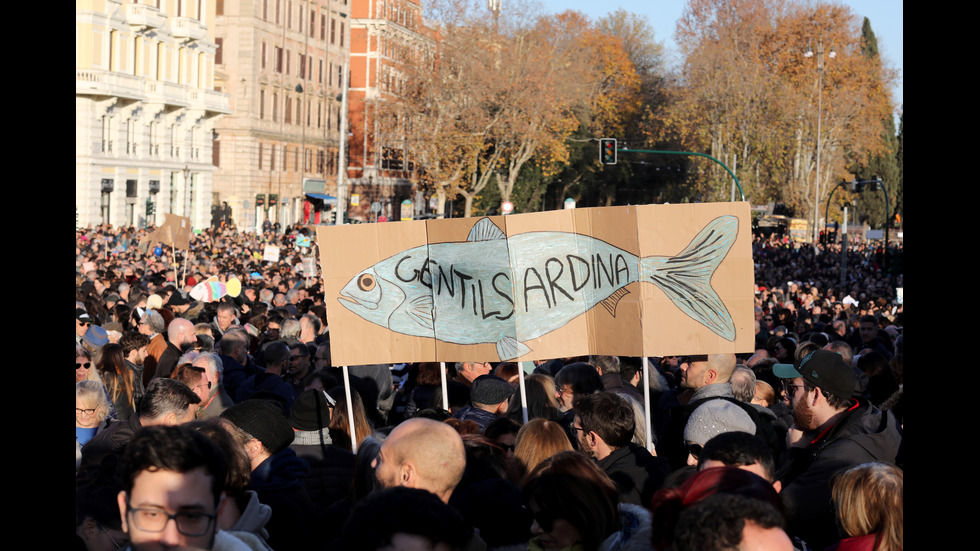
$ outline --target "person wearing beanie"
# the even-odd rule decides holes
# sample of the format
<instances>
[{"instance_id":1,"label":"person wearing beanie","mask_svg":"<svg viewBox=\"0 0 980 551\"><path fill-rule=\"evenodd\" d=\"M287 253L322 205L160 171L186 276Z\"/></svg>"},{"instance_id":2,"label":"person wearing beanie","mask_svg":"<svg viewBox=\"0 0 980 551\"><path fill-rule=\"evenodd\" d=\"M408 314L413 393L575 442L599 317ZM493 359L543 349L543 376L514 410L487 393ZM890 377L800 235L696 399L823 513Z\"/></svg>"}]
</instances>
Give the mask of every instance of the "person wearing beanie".
<instances>
[{"instance_id":1,"label":"person wearing beanie","mask_svg":"<svg viewBox=\"0 0 980 551\"><path fill-rule=\"evenodd\" d=\"M471 405L462 408L453 414L454 418L462 420L472 420L480 426L481 433L492 422L507 412L510 397L514 394L515 390L507 381L493 375L482 375L474 379L470 393Z\"/></svg>"},{"instance_id":2,"label":"person wearing beanie","mask_svg":"<svg viewBox=\"0 0 980 551\"><path fill-rule=\"evenodd\" d=\"M278 551L306 549L323 514L323 509L313 503L305 487L305 480L310 466L289 447L294 440L294 431L279 405L272 402L254 399L244 401L222 412L221 417L226 419L234 425L236 437L243 445L252 467L250 489L256 492L260 502L271 507L272 517L267 525L270 547Z\"/></svg>"},{"instance_id":3,"label":"person wearing beanie","mask_svg":"<svg viewBox=\"0 0 980 551\"><path fill-rule=\"evenodd\" d=\"M322 390L310 389L298 395L290 412L289 421L294 431L295 438L290 446L300 458L304 459L310 466L305 482L306 489L313 502L322 507L326 508L349 494L354 475L355 457L353 453L332 443L328 427L336 401Z\"/></svg>"},{"instance_id":4,"label":"person wearing beanie","mask_svg":"<svg viewBox=\"0 0 980 551\"><path fill-rule=\"evenodd\" d=\"M684 431L684 438L688 448L688 465L697 466L700 451L711 438L720 434L738 431L755 435L756 426L751 417L736 404L725 400L711 400L704 403L694 410L689 419Z\"/></svg>"}]
</instances>

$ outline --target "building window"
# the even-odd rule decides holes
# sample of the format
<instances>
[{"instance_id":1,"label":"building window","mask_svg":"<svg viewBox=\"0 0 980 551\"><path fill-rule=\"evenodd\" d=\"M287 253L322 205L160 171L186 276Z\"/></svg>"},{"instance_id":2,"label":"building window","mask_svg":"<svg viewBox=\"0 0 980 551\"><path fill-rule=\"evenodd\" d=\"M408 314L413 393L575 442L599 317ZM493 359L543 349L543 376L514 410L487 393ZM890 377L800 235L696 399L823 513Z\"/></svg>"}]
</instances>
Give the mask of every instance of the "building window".
<instances>
[{"instance_id":1,"label":"building window","mask_svg":"<svg viewBox=\"0 0 980 551\"><path fill-rule=\"evenodd\" d=\"M326 16L325 14L321 14L321 21L320 40L325 40L326 34Z\"/></svg>"},{"instance_id":2,"label":"building window","mask_svg":"<svg viewBox=\"0 0 980 551\"><path fill-rule=\"evenodd\" d=\"M291 98L287 96L285 100L285 108L284 110L285 118L284 122L288 124L292 123L292 117L291 119L292 111Z\"/></svg>"},{"instance_id":3,"label":"building window","mask_svg":"<svg viewBox=\"0 0 980 551\"><path fill-rule=\"evenodd\" d=\"M261 47L261 54L260 59L261 69L266 69L266 64L267 46L265 42L262 42Z\"/></svg>"},{"instance_id":4,"label":"building window","mask_svg":"<svg viewBox=\"0 0 980 551\"><path fill-rule=\"evenodd\" d=\"M215 41L217 46L215 56L215 64L223 64L222 58L223 50L222 46L223 44L223 37L216 37Z\"/></svg>"},{"instance_id":5,"label":"building window","mask_svg":"<svg viewBox=\"0 0 980 551\"><path fill-rule=\"evenodd\" d=\"M270 154L270 171L271 171L275 170L276 154L276 146L277 145L273 144L270 149L271 149Z\"/></svg>"},{"instance_id":6,"label":"building window","mask_svg":"<svg viewBox=\"0 0 980 551\"><path fill-rule=\"evenodd\" d=\"M275 23L278 24L280 23L280 14L281 0L276 0L276 12Z\"/></svg>"},{"instance_id":7,"label":"building window","mask_svg":"<svg viewBox=\"0 0 980 551\"><path fill-rule=\"evenodd\" d=\"M335 44L336 32L336 20L331 18L330 33L330 42L331 44Z\"/></svg>"},{"instance_id":8,"label":"building window","mask_svg":"<svg viewBox=\"0 0 980 551\"><path fill-rule=\"evenodd\" d=\"M277 45L274 49L275 58L274 63L274 71L280 73L282 72L283 62L283 49L278 46Z\"/></svg>"},{"instance_id":9,"label":"building window","mask_svg":"<svg viewBox=\"0 0 980 551\"><path fill-rule=\"evenodd\" d=\"M290 73L290 65L291 55L289 50L285 50L285 72L288 76Z\"/></svg>"},{"instance_id":10,"label":"building window","mask_svg":"<svg viewBox=\"0 0 980 551\"><path fill-rule=\"evenodd\" d=\"M278 93L274 91L272 101L273 99L273 104L272 119L274 122L278 122Z\"/></svg>"},{"instance_id":11,"label":"building window","mask_svg":"<svg viewBox=\"0 0 980 551\"><path fill-rule=\"evenodd\" d=\"M264 144L260 142L258 145L259 146L258 151L258 169L262 171L263 165L263 154L264 154L263 150L263 146Z\"/></svg>"},{"instance_id":12,"label":"building window","mask_svg":"<svg viewBox=\"0 0 980 551\"><path fill-rule=\"evenodd\" d=\"M344 23L342 22L340 24L340 28L339 45L342 49L344 46Z\"/></svg>"},{"instance_id":13,"label":"building window","mask_svg":"<svg viewBox=\"0 0 980 551\"><path fill-rule=\"evenodd\" d=\"M311 9L309 19L310 24L309 25L309 34L311 38L315 38L315 31L316 27L315 25L316 19L315 14L315 10Z\"/></svg>"},{"instance_id":14,"label":"building window","mask_svg":"<svg viewBox=\"0 0 980 551\"><path fill-rule=\"evenodd\" d=\"M261 90L259 98L259 110L260 120L264 119L265 95L265 90Z\"/></svg>"}]
</instances>

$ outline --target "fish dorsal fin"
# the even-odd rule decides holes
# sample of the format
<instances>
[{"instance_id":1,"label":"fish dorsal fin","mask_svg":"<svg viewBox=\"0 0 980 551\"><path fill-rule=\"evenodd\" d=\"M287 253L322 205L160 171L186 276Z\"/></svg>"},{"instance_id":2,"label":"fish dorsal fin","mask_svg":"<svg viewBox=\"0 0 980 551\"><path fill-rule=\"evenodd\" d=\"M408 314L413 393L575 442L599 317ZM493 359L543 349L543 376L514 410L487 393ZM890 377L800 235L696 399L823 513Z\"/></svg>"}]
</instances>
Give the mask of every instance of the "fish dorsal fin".
<instances>
[{"instance_id":1,"label":"fish dorsal fin","mask_svg":"<svg viewBox=\"0 0 980 551\"><path fill-rule=\"evenodd\" d=\"M601 302L602 306L608 311L611 316L615 318L616 314L616 309L619 302L625 295L629 294L629 291L624 287L617 290L611 295L602 301Z\"/></svg>"},{"instance_id":2,"label":"fish dorsal fin","mask_svg":"<svg viewBox=\"0 0 980 551\"><path fill-rule=\"evenodd\" d=\"M508 361L519 357L531 352L530 348L514 338L509 336L505 336L496 342L496 350L501 361Z\"/></svg>"},{"instance_id":3,"label":"fish dorsal fin","mask_svg":"<svg viewBox=\"0 0 980 551\"><path fill-rule=\"evenodd\" d=\"M487 217L478 221L472 228L467 239L468 242L483 241L487 241L501 239L506 239L504 232Z\"/></svg>"}]
</instances>

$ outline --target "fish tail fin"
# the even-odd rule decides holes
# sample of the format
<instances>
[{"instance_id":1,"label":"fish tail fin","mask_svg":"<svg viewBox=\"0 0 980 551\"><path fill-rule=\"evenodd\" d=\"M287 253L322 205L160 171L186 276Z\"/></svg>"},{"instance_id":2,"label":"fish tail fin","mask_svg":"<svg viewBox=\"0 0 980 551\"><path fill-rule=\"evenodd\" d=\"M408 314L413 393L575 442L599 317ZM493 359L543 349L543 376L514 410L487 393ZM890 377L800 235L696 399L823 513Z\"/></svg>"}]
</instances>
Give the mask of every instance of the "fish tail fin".
<instances>
[{"instance_id":1,"label":"fish tail fin","mask_svg":"<svg viewBox=\"0 0 980 551\"><path fill-rule=\"evenodd\" d=\"M704 227L684 250L674 257L646 257L641 260L643 273L668 296L675 306L716 334L729 341L734 341L736 332L733 320L724 303L711 286L710 281L714 273L729 251L736 239L738 228L738 218L734 216L720 216Z\"/></svg>"}]
</instances>

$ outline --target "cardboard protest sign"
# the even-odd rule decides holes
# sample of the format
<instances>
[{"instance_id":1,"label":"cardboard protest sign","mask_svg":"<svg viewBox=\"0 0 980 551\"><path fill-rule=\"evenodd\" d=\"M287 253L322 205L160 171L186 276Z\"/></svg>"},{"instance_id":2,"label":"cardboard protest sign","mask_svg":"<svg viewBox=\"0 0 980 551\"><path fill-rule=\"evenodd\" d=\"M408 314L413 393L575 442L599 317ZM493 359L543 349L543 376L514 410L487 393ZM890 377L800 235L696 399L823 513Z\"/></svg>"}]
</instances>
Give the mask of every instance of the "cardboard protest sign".
<instances>
[{"instance_id":1,"label":"cardboard protest sign","mask_svg":"<svg viewBox=\"0 0 980 551\"><path fill-rule=\"evenodd\" d=\"M263 252L262 261L278 262L280 257L280 249L278 246L266 245Z\"/></svg>"},{"instance_id":2,"label":"cardboard protest sign","mask_svg":"<svg viewBox=\"0 0 980 551\"><path fill-rule=\"evenodd\" d=\"M687 205L653 205L565 210L500 217L436 220L317 228L334 363L341 365L417 361L484 361L541 359L589 354L648 356L752 351L754 347L752 265L749 206L746 202Z\"/></svg>"},{"instance_id":3,"label":"cardboard protest sign","mask_svg":"<svg viewBox=\"0 0 980 551\"><path fill-rule=\"evenodd\" d=\"M191 223L190 218L167 213L165 216L165 222L155 230L140 240L140 247L146 250L150 244L160 242L180 250L188 250L190 246Z\"/></svg>"}]
</instances>

